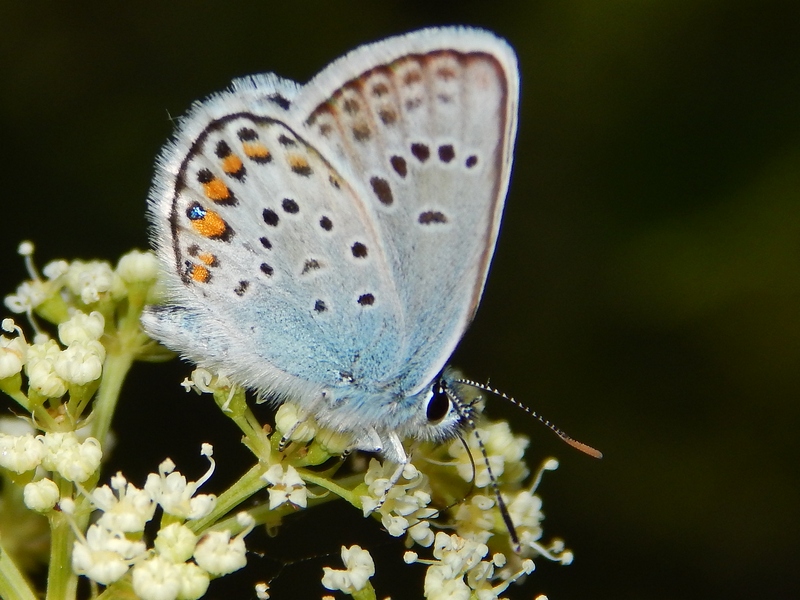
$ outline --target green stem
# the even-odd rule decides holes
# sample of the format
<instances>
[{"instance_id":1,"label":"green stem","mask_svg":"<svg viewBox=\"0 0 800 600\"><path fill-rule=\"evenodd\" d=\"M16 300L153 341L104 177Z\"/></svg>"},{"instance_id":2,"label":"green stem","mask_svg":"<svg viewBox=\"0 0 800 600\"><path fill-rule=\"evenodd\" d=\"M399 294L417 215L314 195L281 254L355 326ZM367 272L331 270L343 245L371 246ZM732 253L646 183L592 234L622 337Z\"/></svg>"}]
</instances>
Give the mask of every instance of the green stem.
<instances>
[{"instance_id":1,"label":"green stem","mask_svg":"<svg viewBox=\"0 0 800 600\"><path fill-rule=\"evenodd\" d=\"M130 578L126 577L108 586L102 593L97 596L94 600L131 600L137 597L133 589L133 586Z\"/></svg>"},{"instance_id":2,"label":"green stem","mask_svg":"<svg viewBox=\"0 0 800 600\"><path fill-rule=\"evenodd\" d=\"M36 600L36 595L12 558L2 545L2 541L0 538L0 598L7 600Z\"/></svg>"},{"instance_id":3,"label":"green stem","mask_svg":"<svg viewBox=\"0 0 800 600\"><path fill-rule=\"evenodd\" d=\"M141 312L142 297L127 304L127 313L118 320L116 333L111 335L111 342L106 344L107 356L103 366L102 380L93 402L92 418L94 419L92 426L92 435L103 444L110 429L122 385L130 369L135 358L149 339L141 330L139 324L139 316ZM108 326L115 315L106 315L107 332Z\"/></svg>"},{"instance_id":4,"label":"green stem","mask_svg":"<svg viewBox=\"0 0 800 600\"><path fill-rule=\"evenodd\" d=\"M264 466L257 463L235 483L218 497L215 507L210 514L203 518L187 523L188 527L196 533L200 533L241 504L245 500L268 485L261 477L264 472Z\"/></svg>"},{"instance_id":5,"label":"green stem","mask_svg":"<svg viewBox=\"0 0 800 600\"><path fill-rule=\"evenodd\" d=\"M233 421L244 434L244 443L253 453L259 461L266 462L269 458L271 451L270 440L259 422L247 404L246 395L242 388L236 387L230 390L222 389L215 391L213 395L215 402L225 415Z\"/></svg>"},{"instance_id":6,"label":"green stem","mask_svg":"<svg viewBox=\"0 0 800 600\"><path fill-rule=\"evenodd\" d=\"M50 518L51 537L50 561L48 566L47 589L46 600L66 600L76 597L77 577L72 570L70 561L73 536L67 517L59 512L54 512Z\"/></svg>"},{"instance_id":7,"label":"green stem","mask_svg":"<svg viewBox=\"0 0 800 600\"><path fill-rule=\"evenodd\" d=\"M103 367L102 382L94 400L92 430L92 435L103 445L109 431L122 385L133 362L133 354L121 343L120 347L110 348Z\"/></svg>"},{"instance_id":8,"label":"green stem","mask_svg":"<svg viewBox=\"0 0 800 600\"><path fill-rule=\"evenodd\" d=\"M365 585L362 589L355 592L352 595L353 600L376 600L376 593L373 586L368 580Z\"/></svg>"},{"instance_id":9,"label":"green stem","mask_svg":"<svg viewBox=\"0 0 800 600\"><path fill-rule=\"evenodd\" d=\"M22 379L21 372L14 375L0 380L0 391L1 391L9 396L14 400L28 413L32 411L32 406L27 396L21 391Z\"/></svg>"},{"instance_id":10,"label":"green stem","mask_svg":"<svg viewBox=\"0 0 800 600\"><path fill-rule=\"evenodd\" d=\"M331 480L303 469L297 471L305 482L311 483L328 490L334 494L340 497L358 509L362 509L361 501L359 496L354 489L350 489L342 486ZM350 479L363 483L363 475L361 475L359 480L359 476L354 476Z\"/></svg>"}]
</instances>

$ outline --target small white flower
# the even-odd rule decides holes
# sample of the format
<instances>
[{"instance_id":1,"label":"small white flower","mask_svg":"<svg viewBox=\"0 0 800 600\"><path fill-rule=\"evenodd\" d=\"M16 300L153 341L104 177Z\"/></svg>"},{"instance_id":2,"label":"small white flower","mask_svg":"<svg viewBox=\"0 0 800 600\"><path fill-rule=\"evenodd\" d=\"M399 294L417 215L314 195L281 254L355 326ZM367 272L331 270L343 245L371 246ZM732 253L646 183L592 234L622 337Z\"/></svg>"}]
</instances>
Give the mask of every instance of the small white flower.
<instances>
[{"instance_id":1,"label":"small white flower","mask_svg":"<svg viewBox=\"0 0 800 600\"><path fill-rule=\"evenodd\" d=\"M240 511L236 516L236 521L242 528L246 530L244 534L239 535L247 535L255 526L256 521L251 514L246 511Z\"/></svg>"},{"instance_id":2,"label":"small white flower","mask_svg":"<svg viewBox=\"0 0 800 600\"><path fill-rule=\"evenodd\" d=\"M368 487L369 496L360 496L364 517L377 510L381 517L382 524L390 535L398 538L408 531L410 539L423 546L429 546L434 540L428 526L419 524L437 514L436 510L428 507L431 500L429 479L410 463L403 468L403 477L392 485L390 484L397 466L388 463L381 465L376 459L372 459L364 479Z\"/></svg>"},{"instance_id":3,"label":"small white flower","mask_svg":"<svg viewBox=\"0 0 800 600\"><path fill-rule=\"evenodd\" d=\"M178 523L172 523L158 531L154 546L160 555L175 563L184 562L191 558L195 549L198 539L196 535L185 525Z\"/></svg>"},{"instance_id":4,"label":"small white flower","mask_svg":"<svg viewBox=\"0 0 800 600\"><path fill-rule=\"evenodd\" d=\"M298 442L307 442L313 439L318 431L318 427L314 419L292 402L285 402L277 409L275 417L275 425L277 430L288 440Z\"/></svg>"},{"instance_id":5,"label":"small white flower","mask_svg":"<svg viewBox=\"0 0 800 600\"><path fill-rule=\"evenodd\" d=\"M0 336L0 379L4 379L20 373L25 363L29 346L20 327L17 326L12 319L7 319L2 320L2 330L9 332L16 332L17 336L13 338L9 338L5 336Z\"/></svg>"},{"instance_id":6,"label":"small white flower","mask_svg":"<svg viewBox=\"0 0 800 600\"><path fill-rule=\"evenodd\" d=\"M22 256L27 257L31 256L34 252L35 248L34 243L28 240L23 240L19 245L17 250L18 254Z\"/></svg>"},{"instance_id":7,"label":"small white flower","mask_svg":"<svg viewBox=\"0 0 800 600\"><path fill-rule=\"evenodd\" d=\"M270 596L268 592L269 588L268 584L264 582L256 583L255 590L257 600L269 600Z\"/></svg>"},{"instance_id":8,"label":"small white flower","mask_svg":"<svg viewBox=\"0 0 800 600\"><path fill-rule=\"evenodd\" d=\"M46 470L59 472L66 480L82 483L87 480L99 468L102 457L102 451L99 441L91 436L80 442L74 432L49 432L37 438L43 441L46 452L41 463Z\"/></svg>"},{"instance_id":9,"label":"small white flower","mask_svg":"<svg viewBox=\"0 0 800 600\"><path fill-rule=\"evenodd\" d=\"M231 538L231 531L224 531L211 531L205 534L196 547L194 554L194 558L199 567L216 576L221 576L243 568L246 564L246 549L242 535Z\"/></svg>"},{"instance_id":10,"label":"small white flower","mask_svg":"<svg viewBox=\"0 0 800 600\"><path fill-rule=\"evenodd\" d=\"M434 533L430 528L430 521L420 521L407 529L407 533L412 540L421 546L428 547L434 542Z\"/></svg>"},{"instance_id":11,"label":"small white flower","mask_svg":"<svg viewBox=\"0 0 800 600\"><path fill-rule=\"evenodd\" d=\"M514 524L522 547L530 546L534 542L542 538L543 532L541 525L544 516L541 511L542 507L542 502L540 498L532 493L528 490L520 490L507 505L509 516Z\"/></svg>"},{"instance_id":12,"label":"small white flower","mask_svg":"<svg viewBox=\"0 0 800 600\"><path fill-rule=\"evenodd\" d=\"M133 569L132 576L133 589L141 600L177 600L181 588L180 581L181 570L180 566L157 555L136 564Z\"/></svg>"},{"instance_id":13,"label":"small white flower","mask_svg":"<svg viewBox=\"0 0 800 600\"><path fill-rule=\"evenodd\" d=\"M262 477L265 481L271 484L269 491L269 509L272 510L284 503L288 502L298 507L303 508L307 507L307 491L305 483L299 475L296 469L292 466L288 465L285 471L280 464L275 464L266 471Z\"/></svg>"},{"instance_id":14,"label":"small white flower","mask_svg":"<svg viewBox=\"0 0 800 600\"><path fill-rule=\"evenodd\" d=\"M180 600L195 600L204 596L208 588L210 581L210 576L207 572L191 561L177 565L180 569L180 591L178 596Z\"/></svg>"},{"instance_id":15,"label":"small white flower","mask_svg":"<svg viewBox=\"0 0 800 600\"><path fill-rule=\"evenodd\" d=\"M76 507L74 499L70 497L62 497L58 503L59 508L61 512L67 515L71 516L75 514Z\"/></svg>"},{"instance_id":16,"label":"small white flower","mask_svg":"<svg viewBox=\"0 0 800 600\"><path fill-rule=\"evenodd\" d=\"M187 393L193 390L198 394L207 393L212 394L221 389L229 389L233 394L235 385L224 375L216 375L205 369L201 368L197 368L191 373L189 378L184 379L181 385Z\"/></svg>"},{"instance_id":17,"label":"small white flower","mask_svg":"<svg viewBox=\"0 0 800 600\"><path fill-rule=\"evenodd\" d=\"M64 260L55 260L45 265L41 272L49 279L53 280L65 274L69 269L69 263Z\"/></svg>"},{"instance_id":18,"label":"small white flower","mask_svg":"<svg viewBox=\"0 0 800 600\"><path fill-rule=\"evenodd\" d=\"M5 379L13 376L21 372L24 362L24 354L20 352L16 352L7 345L0 345L0 379ZM5 340L5 337L0 339Z\"/></svg>"},{"instance_id":19,"label":"small white flower","mask_svg":"<svg viewBox=\"0 0 800 600\"><path fill-rule=\"evenodd\" d=\"M61 351L54 339L49 339L43 342L33 344L28 348L25 368L25 372L28 378L30 388L36 391L43 396L50 398L58 398L64 395L67 390L66 382L55 373L55 362Z\"/></svg>"},{"instance_id":20,"label":"small white flower","mask_svg":"<svg viewBox=\"0 0 800 600\"><path fill-rule=\"evenodd\" d=\"M458 579L451 579L446 576L442 570L433 566L428 568L424 582L424 590L425 598L431 600L469 600L471 593L469 588L462 578Z\"/></svg>"},{"instance_id":21,"label":"small white flower","mask_svg":"<svg viewBox=\"0 0 800 600\"><path fill-rule=\"evenodd\" d=\"M41 464L46 454L45 446L39 439L30 434L26 434L18 436L0 433L0 466L16 473L23 473L36 468Z\"/></svg>"},{"instance_id":22,"label":"small white flower","mask_svg":"<svg viewBox=\"0 0 800 600\"><path fill-rule=\"evenodd\" d=\"M339 432L333 429L322 428L318 431L315 437L316 441L320 446L323 451L332 456L342 455L353 447L353 439L351 435Z\"/></svg>"},{"instance_id":23,"label":"small white flower","mask_svg":"<svg viewBox=\"0 0 800 600\"><path fill-rule=\"evenodd\" d=\"M484 544L471 541L454 534L449 535L443 532L438 532L435 538L433 554L440 562L440 566L444 569L445 575L449 578L459 577L477 565L488 552L488 547Z\"/></svg>"},{"instance_id":24,"label":"small white flower","mask_svg":"<svg viewBox=\"0 0 800 600\"><path fill-rule=\"evenodd\" d=\"M495 500L487 496L475 495L467 502L460 504L455 513L455 527L458 535L476 542L485 543L492 537L495 524L495 515L491 510L495 504ZM516 528L517 522L512 518Z\"/></svg>"},{"instance_id":25,"label":"small white flower","mask_svg":"<svg viewBox=\"0 0 800 600\"><path fill-rule=\"evenodd\" d=\"M213 393L214 389L210 386L215 376L209 371L202 368L197 368L190 373L190 377L185 379L181 384L187 393L193 389L199 394L204 393Z\"/></svg>"},{"instance_id":26,"label":"small white flower","mask_svg":"<svg viewBox=\"0 0 800 600\"><path fill-rule=\"evenodd\" d=\"M137 596L143 600L194 600L203 596L207 591L210 580L208 573L193 563L176 563L157 555L135 565L132 572L132 583Z\"/></svg>"},{"instance_id":27,"label":"small white flower","mask_svg":"<svg viewBox=\"0 0 800 600\"><path fill-rule=\"evenodd\" d=\"M111 530L117 530L125 532L143 532L146 523L153 517L156 506L150 494L128 482L120 472L111 479L111 486L104 485L97 488L91 493L91 499L95 507L103 511L97 523Z\"/></svg>"},{"instance_id":28,"label":"small white flower","mask_svg":"<svg viewBox=\"0 0 800 600\"><path fill-rule=\"evenodd\" d=\"M58 354L54 362L55 374L65 381L77 385L84 385L101 377L103 363L105 356L105 349L99 341L91 341L85 342L75 341L67 348Z\"/></svg>"},{"instance_id":29,"label":"small white flower","mask_svg":"<svg viewBox=\"0 0 800 600\"><path fill-rule=\"evenodd\" d=\"M59 338L64 345L68 346L76 342L87 342L99 340L104 332L104 318L102 314L97 311L92 311L89 315L76 311L69 319L58 326L58 334Z\"/></svg>"},{"instance_id":30,"label":"small white flower","mask_svg":"<svg viewBox=\"0 0 800 600\"><path fill-rule=\"evenodd\" d=\"M148 283L156 280L159 272L159 267L158 260L152 252L144 252L137 250L133 250L121 257L117 265L116 272L126 283Z\"/></svg>"},{"instance_id":31,"label":"small white flower","mask_svg":"<svg viewBox=\"0 0 800 600\"><path fill-rule=\"evenodd\" d=\"M522 459L529 442L528 438L520 435L514 436L508 423L503 420L486 424L467 437L469 448L468 451L460 441L455 441L448 447L448 451L455 460L458 473L465 481L471 482L474 474L476 487L483 488L489 485L491 480L486 464L486 459L495 478L511 483L520 482L528 476L529 472ZM477 440L478 436L483 441L486 457L484 460L482 452ZM477 458L470 460L470 454Z\"/></svg>"},{"instance_id":32,"label":"small white flower","mask_svg":"<svg viewBox=\"0 0 800 600\"><path fill-rule=\"evenodd\" d=\"M103 261L93 261L85 262L77 260L71 263L66 274L66 285L71 292L80 298L85 305L98 302L103 295L109 294L113 297L124 295L124 287L119 276L115 274L108 263Z\"/></svg>"},{"instance_id":33,"label":"small white flower","mask_svg":"<svg viewBox=\"0 0 800 600\"><path fill-rule=\"evenodd\" d=\"M403 517L390 514L386 514L382 516L381 523L390 535L394 537L400 537L408 530L410 525L408 520Z\"/></svg>"},{"instance_id":34,"label":"small white flower","mask_svg":"<svg viewBox=\"0 0 800 600\"><path fill-rule=\"evenodd\" d=\"M40 480L26 484L23 491L23 498L25 506L32 510L39 512L46 512L52 509L58 501L60 496L58 486L50 479L44 478Z\"/></svg>"},{"instance_id":35,"label":"small white flower","mask_svg":"<svg viewBox=\"0 0 800 600\"><path fill-rule=\"evenodd\" d=\"M375 574L375 565L370 553L356 544L349 548L342 546L341 554L346 570L337 570L327 567L323 568L322 584L326 588L333 591L339 590L352 595L352 594L361 590L367 585L369 578Z\"/></svg>"},{"instance_id":36,"label":"small white flower","mask_svg":"<svg viewBox=\"0 0 800 600\"><path fill-rule=\"evenodd\" d=\"M520 578L533 572L535 567L533 561L529 559L523 560L517 572L502 573L498 574L494 568L505 565L506 559L503 554L496 554L491 562L484 561L470 571L467 575L467 581L478 600L496 600L514 582ZM498 581L498 585L493 585L493 581Z\"/></svg>"},{"instance_id":37,"label":"small white flower","mask_svg":"<svg viewBox=\"0 0 800 600\"><path fill-rule=\"evenodd\" d=\"M7 308L14 313L31 313L33 309L40 305L46 300L48 292L48 288L43 282L34 280L35 281L26 281L19 285L15 293L5 297L4 302Z\"/></svg>"},{"instance_id":38,"label":"small white flower","mask_svg":"<svg viewBox=\"0 0 800 600\"><path fill-rule=\"evenodd\" d=\"M73 547L72 565L75 572L80 575L85 575L91 579L103 585L107 585L121 578L127 571L133 560L143 555L147 551L144 542L128 540L122 532L112 531L97 525L90 525L85 538L76 540Z\"/></svg>"},{"instance_id":39,"label":"small white flower","mask_svg":"<svg viewBox=\"0 0 800 600\"><path fill-rule=\"evenodd\" d=\"M175 471L175 464L168 458L160 464L158 474L152 473L148 475L144 488L158 503L166 513L184 519L198 519L207 515L213 510L217 499L215 495L207 494L194 495L198 488L204 484L214 471L215 463L211 456L207 455L211 464L207 472L196 482L187 482L186 478L179 472Z\"/></svg>"}]
</instances>

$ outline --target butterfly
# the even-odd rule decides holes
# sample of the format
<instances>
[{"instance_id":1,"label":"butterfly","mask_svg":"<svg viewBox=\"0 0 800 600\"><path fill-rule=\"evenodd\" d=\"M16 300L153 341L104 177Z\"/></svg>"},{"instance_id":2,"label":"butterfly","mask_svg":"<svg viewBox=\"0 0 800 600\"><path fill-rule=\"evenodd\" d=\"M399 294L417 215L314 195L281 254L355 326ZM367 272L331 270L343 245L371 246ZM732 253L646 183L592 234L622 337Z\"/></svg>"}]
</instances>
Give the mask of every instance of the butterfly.
<instances>
[{"instance_id":1,"label":"butterfly","mask_svg":"<svg viewBox=\"0 0 800 600\"><path fill-rule=\"evenodd\" d=\"M460 398L456 376L445 366L478 308L495 248L511 171L518 112L519 76L516 56L507 42L484 30L452 27L425 29L362 46L333 62L304 86L269 73L236 79L228 89L193 105L160 155L149 200L152 239L165 272L167 303L147 308L141 322L151 336L198 365L220 373L276 403L291 399L323 425L352 436L354 448L380 452L395 463L407 463L403 438L440 441L452 437L471 419L469 404Z\"/></svg>"}]
</instances>

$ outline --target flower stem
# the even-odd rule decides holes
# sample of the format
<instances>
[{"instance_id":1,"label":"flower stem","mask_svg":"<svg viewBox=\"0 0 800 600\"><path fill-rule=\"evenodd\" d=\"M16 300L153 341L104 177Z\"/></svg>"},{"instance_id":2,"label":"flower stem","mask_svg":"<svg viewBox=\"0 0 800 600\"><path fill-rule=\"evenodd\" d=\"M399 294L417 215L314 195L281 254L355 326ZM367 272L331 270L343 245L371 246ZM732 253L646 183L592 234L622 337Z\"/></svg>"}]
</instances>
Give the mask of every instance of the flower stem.
<instances>
[{"instance_id":1,"label":"flower stem","mask_svg":"<svg viewBox=\"0 0 800 600\"><path fill-rule=\"evenodd\" d=\"M217 503L211 513L205 517L197 520L188 522L187 525L196 533L202 532L238 506L245 500L266 486L267 482L260 478L265 469L262 464L257 463L235 483L218 497Z\"/></svg>"},{"instance_id":2,"label":"flower stem","mask_svg":"<svg viewBox=\"0 0 800 600\"><path fill-rule=\"evenodd\" d=\"M133 354L124 347L110 348L104 364L102 382L94 400L92 431L92 435L103 444L109 431L122 385L133 362Z\"/></svg>"},{"instance_id":3,"label":"flower stem","mask_svg":"<svg viewBox=\"0 0 800 600\"><path fill-rule=\"evenodd\" d=\"M74 539L67 517L58 511L50 517L51 537L50 561L48 568L47 589L46 600L66 600L76 597L77 577L73 572L70 564L71 550L71 544Z\"/></svg>"},{"instance_id":4,"label":"flower stem","mask_svg":"<svg viewBox=\"0 0 800 600\"><path fill-rule=\"evenodd\" d=\"M7 600L36 600L36 596L22 573L17 566L13 559L8 553L2 545L2 541L0 538L0 598Z\"/></svg>"},{"instance_id":5,"label":"flower stem","mask_svg":"<svg viewBox=\"0 0 800 600\"><path fill-rule=\"evenodd\" d=\"M329 491L343 499L358 509L362 508L360 499L353 489L346 488L338 484L332 480L322 476L317 475L304 469L298 471L302 479L307 482L315 484ZM352 477L353 481L359 482L363 483L363 476L360 477Z\"/></svg>"}]
</instances>

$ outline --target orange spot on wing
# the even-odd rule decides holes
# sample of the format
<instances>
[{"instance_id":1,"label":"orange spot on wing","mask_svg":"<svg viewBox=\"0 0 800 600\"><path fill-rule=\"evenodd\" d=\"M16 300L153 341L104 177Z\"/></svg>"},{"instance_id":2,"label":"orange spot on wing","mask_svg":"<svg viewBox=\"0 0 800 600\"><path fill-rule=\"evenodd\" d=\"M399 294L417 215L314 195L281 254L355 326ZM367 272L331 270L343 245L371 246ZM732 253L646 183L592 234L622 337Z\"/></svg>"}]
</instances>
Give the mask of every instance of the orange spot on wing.
<instances>
[{"instance_id":1,"label":"orange spot on wing","mask_svg":"<svg viewBox=\"0 0 800 600\"><path fill-rule=\"evenodd\" d=\"M215 177L207 183L203 184L205 194L211 201L224 201L230 199L230 191L226 185L220 179Z\"/></svg>"},{"instance_id":2,"label":"orange spot on wing","mask_svg":"<svg viewBox=\"0 0 800 600\"><path fill-rule=\"evenodd\" d=\"M204 217L200 219L192 220L191 223L195 230L203 236L209 238L215 238L223 236L226 232L228 228L224 220L215 211L207 210Z\"/></svg>"},{"instance_id":3,"label":"orange spot on wing","mask_svg":"<svg viewBox=\"0 0 800 600\"><path fill-rule=\"evenodd\" d=\"M199 254L198 258L207 266L214 266L217 261L216 256L211 253L206 252Z\"/></svg>"},{"instance_id":4,"label":"orange spot on wing","mask_svg":"<svg viewBox=\"0 0 800 600\"><path fill-rule=\"evenodd\" d=\"M208 269L204 266L200 265L193 265L191 269L191 277L193 281L200 283L206 283L210 278L210 273Z\"/></svg>"},{"instance_id":5,"label":"orange spot on wing","mask_svg":"<svg viewBox=\"0 0 800 600\"><path fill-rule=\"evenodd\" d=\"M223 159L222 164L223 169L226 173L231 174L238 173L242 169L243 165L242 160L237 156L232 154Z\"/></svg>"},{"instance_id":6,"label":"orange spot on wing","mask_svg":"<svg viewBox=\"0 0 800 600\"><path fill-rule=\"evenodd\" d=\"M250 158L259 158L264 159L269 157L270 153L268 149L262 144L257 142L243 142L242 146L245 154Z\"/></svg>"},{"instance_id":7,"label":"orange spot on wing","mask_svg":"<svg viewBox=\"0 0 800 600\"><path fill-rule=\"evenodd\" d=\"M298 154L290 153L287 158L289 164L293 171L304 171L309 169L309 163L307 159L303 156Z\"/></svg>"}]
</instances>

